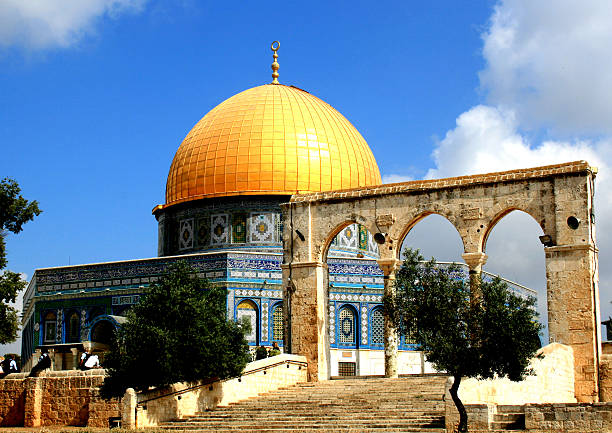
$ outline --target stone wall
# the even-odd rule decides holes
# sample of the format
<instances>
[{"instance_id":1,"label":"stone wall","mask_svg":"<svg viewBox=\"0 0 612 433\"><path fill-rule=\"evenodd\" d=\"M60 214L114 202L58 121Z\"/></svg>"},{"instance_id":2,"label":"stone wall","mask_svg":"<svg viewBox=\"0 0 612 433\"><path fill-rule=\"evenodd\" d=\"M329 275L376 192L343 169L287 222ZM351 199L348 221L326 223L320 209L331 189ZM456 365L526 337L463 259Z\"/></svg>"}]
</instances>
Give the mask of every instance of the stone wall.
<instances>
[{"instance_id":1,"label":"stone wall","mask_svg":"<svg viewBox=\"0 0 612 433\"><path fill-rule=\"evenodd\" d=\"M226 406L232 403L270 391L307 381L306 357L296 355L284 354L249 363L240 378L196 384L178 383L163 389L136 394L130 387L123 399L122 428L139 428L156 426L163 422L193 415L197 412L214 409L218 406Z\"/></svg>"},{"instance_id":2,"label":"stone wall","mask_svg":"<svg viewBox=\"0 0 612 433\"><path fill-rule=\"evenodd\" d=\"M84 372L72 370L72 371L43 372L39 377L29 378L23 373L10 375L0 381L0 426L24 426L29 427L70 425L72 426L108 427L110 418L120 416L119 404L117 400L106 401L99 396L98 388L104 380L105 370L92 370Z\"/></svg>"},{"instance_id":3,"label":"stone wall","mask_svg":"<svg viewBox=\"0 0 612 433\"><path fill-rule=\"evenodd\" d=\"M599 372L600 384L600 402L612 402L612 354L604 354L601 359L600 364Z\"/></svg>"},{"instance_id":4,"label":"stone wall","mask_svg":"<svg viewBox=\"0 0 612 433\"><path fill-rule=\"evenodd\" d=\"M13 374L0 381L0 426L4 427L11 426L20 426L24 425L25 402L26 392L25 380L23 378L24 374Z\"/></svg>"},{"instance_id":5,"label":"stone wall","mask_svg":"<svg viewBox=\"0 0 612 433\"><path fill-rule=\"evenodd\" d=\"M467 379L462 379L459 390L459 396L464 404L479 404L518 405L528 403L560 403L577 402L574 393L574 361L572 348L558 343L552 343L539 350L537 355L542 356L542 359L537 357L532 360L530 366L534 374L525 377L524 381L514 382L506 378L500 378L487 380ZM452 378L446 388L446 401L454 410L454 405L448 391L451 385Z\"/></svg>"},{"instance_id":6,"label":"stone wall","mask_svg":"<svg viewBox=\"0 0 612 433\"><path fill-rule=\"evenodd\" d=\"M612 432L612 403L597 403L593 404L579 403L572 404L530 404L525 406L525 423L526 431L533 433L548 433L552 432L575 433L593 433Z\"/></svg>"}]
</instances>

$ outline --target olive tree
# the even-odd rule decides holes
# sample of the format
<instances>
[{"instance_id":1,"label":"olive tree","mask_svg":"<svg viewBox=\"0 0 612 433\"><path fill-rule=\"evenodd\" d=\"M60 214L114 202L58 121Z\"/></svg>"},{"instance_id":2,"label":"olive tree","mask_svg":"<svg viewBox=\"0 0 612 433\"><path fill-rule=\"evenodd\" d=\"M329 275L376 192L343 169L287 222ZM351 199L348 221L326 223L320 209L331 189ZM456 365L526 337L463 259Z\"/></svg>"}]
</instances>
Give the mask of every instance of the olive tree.
<instances>
[{"instance_id":1,"label":"olive tree","mask_svg":"<svg viewBox=\"0 0 612 433\"><path fill-rule=\"evenodd\" d=\"M127 314L127 320L117 332L110 352L106 355L104 365L107 370L107 376L101 389L102 395L107 398L122 396L129 387L142 391L152 387L161 387L178 382L191 382L211 378L223 379L240 375L250 357L248 346L244 336L246 329L226 317L226 289L212 286L208 281L197 277L194 271L183 261L171 267L168 274L149 287L138 303Z\"/></svg>"},{"instance_id":2,"label":"olive tree","mask_svg":"<svg viewBox=\"0 0 612 433\"><path fill-rule=\"evenodd\" d=\"M403 264L396 277L396 297L384 299L386 309L403 333L412 335L420 350L424 350L426 358L438 371L445 371L454 378L450 393L460 415L459 432L468 432L468 419L466 410L458 395L458 390L463 377L486 379L496 377L506 377L514 381L520 381L530 372L529 363L540 347L539 333L543 326L538 322L534 298L524 299L508 289L507 284L497 277L490 281L481 280L473 294L469 281L457 265L447 267L439 266L433 258L428 262L424 262L418 251L407 250Z\"/></svg>"}]
</instances>

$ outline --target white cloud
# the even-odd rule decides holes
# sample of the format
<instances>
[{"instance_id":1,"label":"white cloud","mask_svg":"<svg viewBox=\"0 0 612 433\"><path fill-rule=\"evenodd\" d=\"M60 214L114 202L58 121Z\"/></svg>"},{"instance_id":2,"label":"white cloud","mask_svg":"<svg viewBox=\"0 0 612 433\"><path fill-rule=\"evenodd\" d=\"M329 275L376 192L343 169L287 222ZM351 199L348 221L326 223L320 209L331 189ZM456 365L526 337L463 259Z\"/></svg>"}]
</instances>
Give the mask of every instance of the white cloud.
<instances>
[{"instance_id":1,"label":"white cloud","mask_svg":"<svg viewBox=\"0 0 612 433\"><path fill-rule=\"evenodd\" d=\"M561 141L546 141L536 146L531 145L518 131L517 117L514 112L490 106L479 105L461 114L457 119L455 129L448 131L445 137L437 145L433 153L436 168L429 170L427 174L428 178L446 177L505 170L546 165L577 160L587 160L591 165L598 166L604 170L598 178L601 183L608 176L607 167L612 165L612 161L605 161L606 151L610 149L612 140L602 139L595 142L587 140Z\"/></svg>"},{"instance_id":2,"label":"white cloud","mask_svg":"<svg viewBox=\"0 0 612 433\"><path fill-rule=\"evenodd\" d=\"M382 176L382 180L383 184L406 182L414 180L414 178L410 176L398 174L385 174Z\"/></svg>"},{"instance_id":3,"label":"white cloud","mask_svg":"<svg viewBox=\"0 0 612 433\"><path fill-rule=\"evenodd\" d=\"M0 4L0 47L18 46L33 49L43 49L51 47L65 47L75 44L84 36L95 32L96 19L105 16L114 18L123 13L130 12L140 12L147 0L2 0Z\"/></svg>"},{"instance_id":4,"label":"white cloud","mask_svg":"<svg viewBox=\"0 0 612 433\"><path fill-rule=\"evenodd\" d=\"M501 0L491 18L490 27L483 35L486 68L480 73L481 85L490 104L472 107L458 116L455 128L447 132L444 138L436 144L433 156L436 166L427 173L428 179L539 166L584 159L600 169L596 184L596 218L600 265L600 298L603 318L612 314L612 268L609 264L612 257L612 108L612 96L612 57L608 54L612 41L612 9L607 1L583 1L559 0L552 8L550 3ZM542 233L540 227L526 214L512 213L494 229L487 245L488 262L485 269L502 275L538 290L540 303L545 302L544 258L536 237ZM533 143L520 132L527 130L553 138L545 141Z\"/></svg>"},{"instance_id":5,"label":"white cloud","mask_svg":"<svg viewBox=\"0 0 612 433\"><path fill-rule=\"evenodd\" d=\"M599 134L612 132L612 73L612 57L609 50L612 45L612 8L607 0L557 0L553 3L541 1L503 0L497 5L491 18L489 30L483 35L484 44L483 55L486 61L486 68L480 73L481 85L486 92L490 103L516 109L522 127L538 128L547 127L565 133Z\"/></svg>"}]
</instances>

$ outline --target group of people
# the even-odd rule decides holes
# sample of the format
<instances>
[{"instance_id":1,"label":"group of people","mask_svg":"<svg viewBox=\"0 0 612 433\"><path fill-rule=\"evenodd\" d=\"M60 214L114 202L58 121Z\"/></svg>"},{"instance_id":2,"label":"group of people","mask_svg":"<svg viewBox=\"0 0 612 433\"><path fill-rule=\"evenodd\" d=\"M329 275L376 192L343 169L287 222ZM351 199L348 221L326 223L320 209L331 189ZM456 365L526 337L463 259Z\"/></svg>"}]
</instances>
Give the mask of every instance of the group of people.
<instances>
[{"instance_id":1,"label":"group of people","mask_svg":"<svg viewBox=\"0 0 612 433\"><path fill-rule=\"evenodd\" d=\"M265 359L265 358L281 354L281 352L279 346L277 342L273 342L272 346L269 350L264 346L259 346L255 351L255 360Z\"/></svg>"},{"instance_id":2,"label":"group of people","mask_svg":"<svg viewBox=\"0 0 612 433\"><path fill-rule=\"evenodd\" d=\"M86 351L81 354L78 366L80 370L88 370L94 368L99 368L100 364L99 359L97 355L93 355ZM51 367L51 359L47 351L43 351L43 352L39 358L38 362L32 369L28 377L36 377L41 372Z\"/></svg>"}]
</instances>

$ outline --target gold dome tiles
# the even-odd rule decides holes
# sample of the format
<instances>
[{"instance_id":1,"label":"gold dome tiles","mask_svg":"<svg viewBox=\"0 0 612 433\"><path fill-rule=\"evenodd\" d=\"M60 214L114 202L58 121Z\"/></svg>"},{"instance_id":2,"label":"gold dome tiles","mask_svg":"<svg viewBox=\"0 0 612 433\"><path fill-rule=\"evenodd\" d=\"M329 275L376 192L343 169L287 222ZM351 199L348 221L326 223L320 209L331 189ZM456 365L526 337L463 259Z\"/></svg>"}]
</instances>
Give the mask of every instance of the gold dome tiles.
<instances>
[{"instance_id":1,"label":"gold dome tiles","mask_svg":"<svg viewBox=\"0 0 612 433\"><path fill-rule=\"evenodd\" d=\"M341 114L321 100L300 89L281 85L264 85L241 92L218 105L196 124L186 137L176 153L168 175L165 206L201 198L240 195L264 195L273 194L290 195L295 193L325 191L377 185L381 183L378 167L370 149L361 135Z\"/></svg>"}]
</instances>

